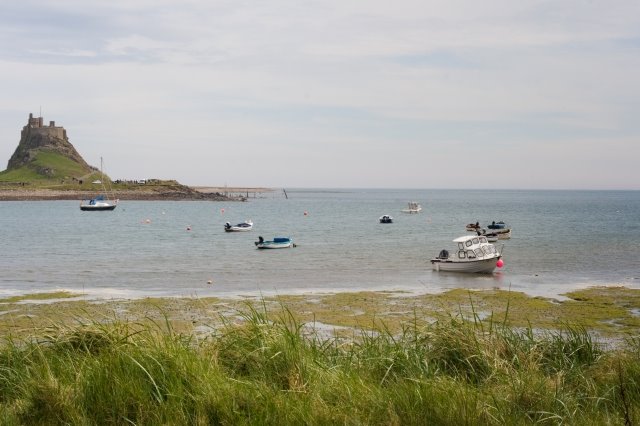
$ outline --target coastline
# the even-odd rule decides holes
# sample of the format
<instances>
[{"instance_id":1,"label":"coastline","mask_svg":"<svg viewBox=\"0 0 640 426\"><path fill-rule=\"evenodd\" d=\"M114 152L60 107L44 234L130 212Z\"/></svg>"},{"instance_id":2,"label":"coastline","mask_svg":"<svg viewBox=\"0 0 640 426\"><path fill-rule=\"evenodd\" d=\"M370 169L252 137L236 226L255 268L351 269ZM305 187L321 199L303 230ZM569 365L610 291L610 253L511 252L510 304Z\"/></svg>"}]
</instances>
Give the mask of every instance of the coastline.
<instances>
[{"instance_id":1,"label":"coastline","mask_svg":"<svg viewBox=\"0 0 640 426\"><path fill-rule=\"evenodd\" d=\"M160 187L144 187L134 190L129 189L123 190L115 190L116 197L121 200L162 201L166 200L173 201L195 201L199 200L218 201L244 201L250 196L254 197L262 193L272 191L272 189L265 188L229 187L196 187L182 186L178 188ZM0 201L36 201L59 200L85 200L96 196L96 191L78 190L32 189L0 189Z\"/></svg>"}]
</instances>

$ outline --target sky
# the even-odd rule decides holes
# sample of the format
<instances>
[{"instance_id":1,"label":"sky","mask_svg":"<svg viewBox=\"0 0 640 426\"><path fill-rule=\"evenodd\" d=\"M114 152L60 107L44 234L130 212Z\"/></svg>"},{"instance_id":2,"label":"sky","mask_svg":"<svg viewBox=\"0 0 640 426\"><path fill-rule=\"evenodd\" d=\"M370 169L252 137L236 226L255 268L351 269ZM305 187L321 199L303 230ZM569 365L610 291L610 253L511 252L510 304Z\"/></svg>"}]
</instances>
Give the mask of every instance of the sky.
<instances>
[{"instance_id":1,"label":"sky","mask_svg":"<svg viewBox=\"0 0 640 426\"><path fill-rule=\"evenodd\" d=\"M636 0L416 0L296 0L55 0L21 0L0 2L0 170L5 168L30 113L65 127L70 141L89 163L98 167L103 156L106 173L113 179L171 178L188 185L297 188L640 189L640 2Z\"/></svg>"}]
</instances>

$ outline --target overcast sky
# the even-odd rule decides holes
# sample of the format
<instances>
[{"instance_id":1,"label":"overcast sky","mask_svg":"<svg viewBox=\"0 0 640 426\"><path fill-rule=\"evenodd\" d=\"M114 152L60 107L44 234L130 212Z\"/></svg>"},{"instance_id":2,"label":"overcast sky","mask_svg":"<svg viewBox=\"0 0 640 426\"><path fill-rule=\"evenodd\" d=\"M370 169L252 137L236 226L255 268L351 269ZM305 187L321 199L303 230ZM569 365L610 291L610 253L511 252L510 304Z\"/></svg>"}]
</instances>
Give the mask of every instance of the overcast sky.
<instances>
[{"instance_id":1,"label":"overcast sky","mask_svg":"<svg viewBox=\"0 0 640 426\"><path fill-rule=\"evenodd\" d=\"M189 185L299 187L633 189L640 189L640 0L465 1L231 0L23 0L0 2L0 169L4 169L17 144L30 111L65 127L72 144L89 163L98 166L102 155L111 178L174 178Z\"/></svg>"}]
</instances>

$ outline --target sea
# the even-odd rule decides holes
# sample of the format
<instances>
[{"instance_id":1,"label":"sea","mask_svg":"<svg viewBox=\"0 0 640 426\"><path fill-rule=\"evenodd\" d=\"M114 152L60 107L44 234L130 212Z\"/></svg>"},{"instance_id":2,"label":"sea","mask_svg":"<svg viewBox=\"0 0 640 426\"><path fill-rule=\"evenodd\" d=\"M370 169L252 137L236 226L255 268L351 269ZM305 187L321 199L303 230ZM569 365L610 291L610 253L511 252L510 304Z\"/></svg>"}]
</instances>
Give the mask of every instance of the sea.
<instances>
[{"instance_id":1,"label":"sea","mask_svg":"<svg viewBox=\"0 0 640 426\"><path fill-rule=\"evenodd\" d=\"M364 291L390 291L423 294L458 288L512 290L543 297L560 297L571 290L593 286L619 286L640 288L640 191L341 189L286 189L252 195L244 202L190 201L121 201L114 212L82 212L77 201L0 201L0 297L65 290L98 299L157 297L248 297ZM495 243L503 252L504 266L491 274L470 274L433 271L429 260L443 249L455 250L453 239L468 234L465 224L478 222L483 225L502 220L512 229L512 238ZM261 235L266 241L278 237L291 237L297 247L277 250L257 250L254 243ZM250 232L224 233L224 222L237 223L252 219L254 226ZM419 202L424 209L419 214L401 213L409 201ZM379 224L379 217L387 213L395 219L392 224Z\"/></svg>"}]
</instances>

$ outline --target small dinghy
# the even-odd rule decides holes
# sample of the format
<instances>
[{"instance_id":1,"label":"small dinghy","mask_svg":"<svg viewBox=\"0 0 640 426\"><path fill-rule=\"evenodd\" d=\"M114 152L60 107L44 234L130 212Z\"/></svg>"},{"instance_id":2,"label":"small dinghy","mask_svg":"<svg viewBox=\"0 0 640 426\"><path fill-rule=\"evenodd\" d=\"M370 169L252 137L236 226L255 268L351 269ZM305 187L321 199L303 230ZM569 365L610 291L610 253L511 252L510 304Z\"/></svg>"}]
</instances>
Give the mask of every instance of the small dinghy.
<instances>
[{"instance_id":1,"label":"small dinghy","mask_svg":"<svg viewBox=\"0 0 640 426\"><path fill-rule=\"evenodd\" d=\"M482 228L478 222L475 223L470 223L466 225L466 230L469 231L477 231L481 229L483 229Z\"/></svg>"},{"instance_id":2,"label":"small dinghy","mask_svg":"<svg viewBox=\"0 0 640 426\"><path fill-rule=\"evenodd\" d=\"M290 237L276 237L272 240L268 241L265 241L262 236L258 236L259 240L254 243L258 249L279 249L284 248L295 247L295 245Z\"/></svg>"},{"instance_id":3,"label":"small dinghy","mask_svg":"<svg viewBox=\"0 0 640 426\"><path fill-rule=\"evenodd\" d=\"M379 218L379 222L382 223L386 224L389 223L393 223L393 219L391 216L387 215L384 215Z\"/></svg>"},{"instance_id":4,"label":"small dinghy","mask_svg":"<svg viewBox=\"0 0 640 426\"><path fill-rule=\"evenodd\" d=\"M239 223L235 225L231 225L230 222L226 222L224 226L225 231L228 232L240 232L249 231L252 229L253 225L252 221L248 220L244 221L246 222Z\"/></svg>"}]
</instances>

